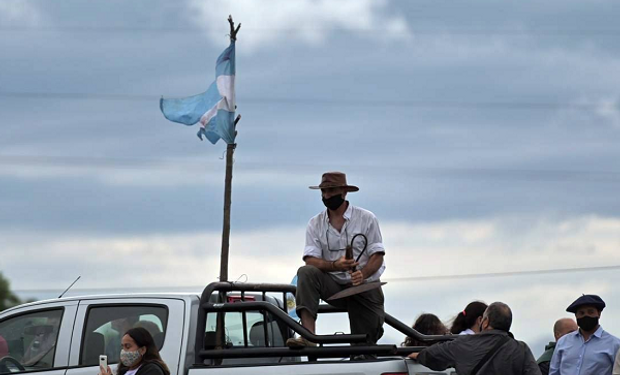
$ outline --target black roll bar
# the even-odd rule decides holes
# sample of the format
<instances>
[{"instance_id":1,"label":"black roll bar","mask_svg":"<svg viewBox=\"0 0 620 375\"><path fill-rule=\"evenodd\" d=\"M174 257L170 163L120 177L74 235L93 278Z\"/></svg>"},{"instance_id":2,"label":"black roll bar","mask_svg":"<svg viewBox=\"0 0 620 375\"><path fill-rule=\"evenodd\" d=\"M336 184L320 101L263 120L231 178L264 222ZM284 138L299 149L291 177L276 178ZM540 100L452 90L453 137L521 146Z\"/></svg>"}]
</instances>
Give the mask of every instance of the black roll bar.
<instances>
[{"instance_id":1,"label":"black roll bar","mask_svg":"<svg viewBox=\"0 0 620 375\"><path fill-rule=\"evenodd\" d=\"M288 284L249 283L223 282L212 282L204 289L200 300L195 347L195 363L200 364L205 359L257 357L274 357L297 356L320 357L327 358L363 354L386 355L404 355L419 351L425 347L397 347L393 345L368 345L336 346L324 347L323 344L360 344L367 343L367 335L355 334L316 335L309 331L288 315L286 308L286 293L296 294L296 286ZM248 311L270 312L276 319L301 336L312 342L318 343L321 347L309 347L302 349L291 349L284 347L233 348L205 350L204 344L207 314L217 312L240 312L244 314ZM449 341L459 337L450 335L424 335L386 313L385 318L385 323L407 336L417 340L430 342ZM210 302L211 296L216 292L224 293L233 291L242 293L242 303L214 303ZM283 299L283 308L265 301L265 293L282 293ZM320 304L318 313L339 313L347 311L327 304ZM243 301L245 292L258 292L263 294L263 301ZM244 326L244 337L247 329Z\"/></svg>"},{"instance_id":2,"label":"black roll bar","mask_svg":"<svg viewBox=\"0 0 620 375\"><path fill-rule=\"evenodd\" d=\"M242 291L246 292L250 291L257 292L281 292L295 294L296 288L294 285L288 284L253 283L225 282L212 282L204 289L201 298L201 303L208 302L211 295L216 291L228 292L229 291Z\"/></svg>"},{"instance_id":3,"label":"black roll bar","mask_svg":"<svg viewBox=\"0 0 620 375\"><path fill-rule=\"evenodd\" d=\"M456 339L459 336L453 335L427 335L423 334L409 326L403 323L388 313L385 313L385 323L400 332L409 337L417 339L415 340L432 342L449 341ZM328 304L321 304L319 307L319 313L337 313L348 312L344 309L340 309Z\"/></svg>"},{"instance_id":4,"label":"black roll bar","mask_svg":"<svg viewBox=\"0 0 620 375\"><path fill-rule=\"evenodd\" d=\"M367 335L359 334L315 335L289 316L287 312L271 303L262 301L235 303L211 303L210 299L214 292L227 292L234 291L244 292L251 291L265 293L269 292L290 293L295 294L296 286L288 284L264 284L221 282L212 282L205 288L201 296L198 317L195 347L196 358L194 363L201 363L206 353L214 353L219 350L204 350L204 338L206 330L206 319L208 313L219 312L232 312L265 311L270 313L292 330L308 340L319 344L356 343L367 343ZM288 348L284 348L289 357L292 353ZM261 350L252 348L252 351ZM237 351L242 349L233 349Z\"/></svg>"}]
</instances>

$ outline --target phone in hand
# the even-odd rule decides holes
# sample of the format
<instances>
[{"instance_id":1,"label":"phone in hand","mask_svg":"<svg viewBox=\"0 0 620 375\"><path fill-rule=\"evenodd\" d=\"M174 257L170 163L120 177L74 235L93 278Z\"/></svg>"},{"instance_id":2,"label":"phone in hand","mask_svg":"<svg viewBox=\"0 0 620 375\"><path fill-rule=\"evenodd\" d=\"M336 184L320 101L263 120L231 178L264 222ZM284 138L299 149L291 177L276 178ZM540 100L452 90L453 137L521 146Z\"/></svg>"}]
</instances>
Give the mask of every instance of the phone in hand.
<instances>
[{"instance_id":1,"label":"phone in hand","mask_svg":"<svg viewBox=\"0 0 620 375\"><path fill-rule=\"evenodd\" d=\"M99 365L104 369L102 370L107 371L108 363L108 359L107 355L100 355L99 358Z\"/></svg>"}]
</instances>

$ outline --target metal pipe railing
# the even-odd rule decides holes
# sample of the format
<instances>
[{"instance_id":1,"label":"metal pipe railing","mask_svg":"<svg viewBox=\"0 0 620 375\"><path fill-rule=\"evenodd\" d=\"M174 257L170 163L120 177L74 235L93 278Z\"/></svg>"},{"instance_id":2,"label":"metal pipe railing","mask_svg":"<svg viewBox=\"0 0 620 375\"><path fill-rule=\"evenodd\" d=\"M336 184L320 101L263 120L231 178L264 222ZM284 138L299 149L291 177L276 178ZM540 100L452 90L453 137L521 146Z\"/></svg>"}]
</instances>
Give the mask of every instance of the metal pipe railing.
<instances>
[{"instance_id":1,"label":"metal pipe railing","mask_svg":"<svg viewBox=\"0 0 620 375\"><path fill-rule=\"evenodd\" d=\"M205 352L215 352L211 350L204 351L204 338L206 330L206 318L208 313L242 312L253 311L269 312L279 321L285 324L287 327L308 340L319 344L358 343L366 343L368 338L366 334L348 334L326 335L317 335L311 332L290 317L287 312L271 303L263 301L246 302L236 303L214 303L210 302L211 297L216 291L220 293L236 291L243 292L251 291L263 293L273 292L290 293L295 294L297 288L293 285L285 284L258 284L223 282L215 282L208 285L204 290L201 296L201 300L198 313L197 332L195 345L196 363L201 363L201 355ZM247 350L259 350L253 348ZM269 337L265 337L266 342Z\"/></svg>"},{"instance_id":2,"label":"metal pipe railing","mask_svg":"<svg viewBox=\"0 0 620 375\"><path fill-rule=\"evenodd\" d=\"M200 302L200 307L209 302L214 292L229 292L233 291L246 292L260 292L264 291L269 292L286 292L295 294L296 288L294 285L286 284L275 284L261 283L257 284L251 283L221 282L212 282L206 286L201 295ZM197 363L199 362L197 353L204 348L204 338L206 330L207 313L203 308L199 308L198 313L196 329L195 351Z\"/></svg>"},{"instance_id":3,"label":"metal pipe railing","mask_svg":"<svg viewBox=\"0 0 620 375\"><path fill-rule=\"evenodd\" d=\"M436 342L443 341L451 341L458 337L454 335L427 335L423 334L409 326L403 323L388 313L385 313L385 324L408 336L420 341ZM340 309L327 304L321 304L319 307L319 313L339 313L348 312L344 309Z\"/></svg>"},{"instance_id":4,"label":"metal pipe railing","mask_svg":"<svg viewBox=\"0 0 620 375\"><path fill-rule=\"evenodd\" d=\"M222 282L212 282L204 289L201 295L201 303L208 302L213 292L218 291L227 292L231 291L246 292L262 292L264 291L268 293L275 292L282 292L291 293L295 296L296 288L294 285L288 284L253 283Z\"/></svg>"},{"instance_id":5,"label":"metal pipe railing","mask_svg":"<svg viewBox=\"0 0 620 375\"><path fill-rule=\"evenodd\" d=\"M204 350L204 333L206 329L206 318L208 313L242 312L253 311L268 312L290 329L308 340L320 344L358 344L367 342L367 335L357 334L317 335L309 331L288 315L285 305L282 308L266 301L259 301L235 303L210 303L211 296L216 292L239 292L243 295L247 292L258 292L264 296L268 293L282 293L285 299L281 302L286 303L286 293L296 294L296 286L288 284L264 284L221 282L215 282L208 285L203 291L198 314L197 331L195 347L196 363L201 363L204 358L221 358L302 356L317 357L339 357L349 355L365 354L384 355L404 355L421 350L423 347L397 347L393 345L356 345L352 346L308 348L297 350L282 347L248 348L232 348L226 349ZM434 342L454 340L457 336L447 335L425 335L386 313L385 318L385 323L405 335L420 341ZM323 303L319 308L319 313L341 313L347 311ZM264 329L268 326L264 323ZM265 336L266 342L269 337Z\"/></svg>"}]
</instances>

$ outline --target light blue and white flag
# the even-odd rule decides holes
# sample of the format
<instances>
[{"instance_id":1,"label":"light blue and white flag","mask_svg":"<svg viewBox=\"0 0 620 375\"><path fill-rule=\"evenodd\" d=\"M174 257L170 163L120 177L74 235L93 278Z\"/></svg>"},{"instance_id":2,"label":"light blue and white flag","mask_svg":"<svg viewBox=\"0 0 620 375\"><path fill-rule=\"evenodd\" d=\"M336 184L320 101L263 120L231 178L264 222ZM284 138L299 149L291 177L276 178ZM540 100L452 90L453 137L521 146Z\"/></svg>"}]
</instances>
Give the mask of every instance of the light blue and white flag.
<instances>
[{"instance_id":1,"label":"light blue and white flag","mask_svg":"<svg viewBox=\"0 0 620 375\"><path fill-rule=\"evenodd\" d=\"M201 126L197 136L202 140L203 135L214 145L220 138L230 145L235 142L234 120L235 110L235 92L234 88L235 74L235 42L231 41L230 46L223 51L216 62L216 81L212 83L206 92L185 98L175 99L160 99L160 109L167 119L190 126L200 122Z\"/></svg>"}]
</instances>

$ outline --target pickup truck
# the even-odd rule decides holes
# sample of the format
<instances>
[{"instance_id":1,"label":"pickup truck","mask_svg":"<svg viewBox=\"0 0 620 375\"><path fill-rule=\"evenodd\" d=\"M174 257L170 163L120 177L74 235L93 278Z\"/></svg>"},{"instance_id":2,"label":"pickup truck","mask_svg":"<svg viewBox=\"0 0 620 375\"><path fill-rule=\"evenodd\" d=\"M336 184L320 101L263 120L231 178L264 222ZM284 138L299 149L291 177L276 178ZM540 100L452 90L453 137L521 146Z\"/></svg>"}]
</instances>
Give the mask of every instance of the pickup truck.
<instances>
[{"instance_id":1,"label":"pickup truck","mask_svg":"<svg viewBox=\"0 0 620 375\"><path fill-rule=\"evenodd\" d=\"M432 371L404 356L420 350L424 347L398 347L394 345L367 345L365 335L342 334L316 335L305 329L288 314L287 297L295 293L295 286L286 284L263 284L216 282L208 285L200 295L187 293L108 295L62 298L25 304L3 311L0 315L0 373L44 373L48 375L97 375L99 355L106 354L113 370L118 362L121 333L132 327L141 326L150 331L172 375L283 374L438 374L455 374L454 370ZM386 324L406 335L425 341L439 341L452 340L451 336L424 336L386 313ZM320 345L293 350L285 346L286 339L296 333ZM344 313L328 305L322 305L319 314Z\"/></svg>"}]
</instances>

